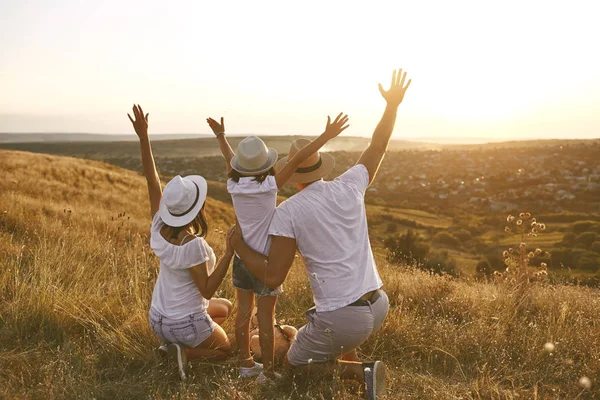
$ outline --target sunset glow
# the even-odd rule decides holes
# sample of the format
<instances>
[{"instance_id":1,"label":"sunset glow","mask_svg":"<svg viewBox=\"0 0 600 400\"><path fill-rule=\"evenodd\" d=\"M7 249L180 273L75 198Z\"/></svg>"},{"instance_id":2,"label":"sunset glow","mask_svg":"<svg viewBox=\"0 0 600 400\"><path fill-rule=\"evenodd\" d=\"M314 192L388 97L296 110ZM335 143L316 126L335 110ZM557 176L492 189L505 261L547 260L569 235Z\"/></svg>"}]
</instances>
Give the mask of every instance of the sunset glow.
<instances>
[{"instance_id":1,"label":"sunset glow","mask_svg":"<svg viewBox=\"0 0 600 400\"><path fill-rule=\"evenodd\" d=\"M63 0L56 2L34 1L2 2L0 10L0 132L69 132L122 133L130 131L126 114L133 102L143 103L151 116L151 131L157 133L208 133L204 118L225 116L230 132L266 134L320 133L327 115L344 111L350 115L349 135L370 135L384 105L377 89L377 81L387 85L392 68L404 68L414 80L402 109L394 137L477 137L496 138L597 137L600 126L600 66L595 43L600 34L593 2L554 3L537 1L492 3L472 1L444 2L295 2L215 2L181 1L172 5L164 2L84 2Z\"/></svg>"}]
</instances>

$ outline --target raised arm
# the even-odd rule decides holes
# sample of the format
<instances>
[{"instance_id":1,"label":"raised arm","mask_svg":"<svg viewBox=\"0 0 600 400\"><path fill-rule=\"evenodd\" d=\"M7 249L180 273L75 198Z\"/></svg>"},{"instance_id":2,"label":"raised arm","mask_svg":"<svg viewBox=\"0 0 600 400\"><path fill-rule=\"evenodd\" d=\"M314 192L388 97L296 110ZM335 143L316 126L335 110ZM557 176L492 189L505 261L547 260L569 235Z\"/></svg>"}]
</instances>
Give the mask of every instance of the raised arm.
<instances>
[{"instance_id":1,"label":"raised arm","mask_svg":"<svg viewBox=\"0 0 600 400\"><path fill-rule=\"evenodd\" d=\"M235 154L227 140L225 136L224 118L222 116L220 124L212 118L207 118L207 121L214 134L215 134L218 141L221 152L225 159L227 173L231 172L231 160Z\"/></svg>"},{"instance_id":2,"label":"raised arm","mask_svg":"<svg viewBox=\"0 0 600 400\"><path fill-rule=\"evenodd\" d=\"M398 108L403 100L405 93L411 82L410 78L405 85L406 73L400 69L398 73L395 69L392 76L391 86L389 90L385 91L380 83L379 89L387 104L386 108L382 117L373 134L371 142L359 159L357 164L363 164L367 169L369 173L369 185L373 181L377 173L378 169L387 149L394 127Z\"/></svg>"},{"instance_id":3,"label":"raised arm","mask_svg":"<svg viewBox=\"0 0 600 400\"><path fill-rule=\"evenodd\" d=\"M127 114L133 125L135 131L139 138L142 162L144 174L146 178L150 202L151 208L151 216L153 217L159 209L159 206L162 195L162 190L158 173L156 168L148 135L148 118L149 114L144 114L140 105L133 105L133 111L135 120L128 114Z\"/></svg>"},{"instance_id":4,"label":"raised arm","mask_svg":"<svg viewBox=\"0 0 600 400\"><path fill-rule=\"evenodd\" d=\"M275 176L277 187L280 188L285 184L294 173L301 163L317 151L331 139L338 136L343 131L349 127L348 123L348 116L340 113L332 124L329 115L328 117L327 124L324 132L310 143L297 152Z\"/></svg>"},{"instance_id":5,"label":"raised arm","mask_svg":"<svg viewBox=\"0 0 600 400\"><path fill-rule=\"evenodd\" d=\"M220 259L214 271L209 275L206 262L199 265L195 266L190 269L191 276L203 298L210 300L221 284L226 274L231 262L234 252L229 239L227 242L225 253ZM232 231L233 227L229 229Z\"/></svg>"},{"instance_id":6,"label":"raised arm","mask_svg":"<svg viewBox=\"0 0 600 400\"><path fill-rule=\"evenodd\" d=\"M243 261L246 267L260 280L268 287L274 289L281 285L286 278L292 265L297 247L295 239L281 236L272 236L271 248L267 257L249 247L243 240L241 231L237 225L236 228L231 234L231 243L238 255Z\"/></svg>"}]
</instances>

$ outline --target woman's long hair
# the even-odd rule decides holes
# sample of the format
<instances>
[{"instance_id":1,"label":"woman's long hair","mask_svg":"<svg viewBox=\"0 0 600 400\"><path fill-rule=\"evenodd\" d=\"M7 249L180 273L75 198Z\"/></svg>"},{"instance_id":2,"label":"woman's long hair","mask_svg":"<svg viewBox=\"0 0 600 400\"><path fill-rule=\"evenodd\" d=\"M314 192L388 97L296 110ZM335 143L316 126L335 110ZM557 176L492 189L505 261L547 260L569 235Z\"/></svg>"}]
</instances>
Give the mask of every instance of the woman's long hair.
<instances>
[{"instance_id":1,"label":"woman's long hair","mask_svg":"<svg viewBox=\"0 0 600 400\"><path fill-rule=\"evenodd\" d=\"M208 225L205 217L204 208L204 204L201 209L196 216L190 223L183 226L179 227L175 227L169 226L168 234L171 239L177 239L180 232L186 228L190 224L191 224L195 236L205 238L208 233Z\"/></svg>"},{"instance_id":2,"label":"woman's long hair","mask_svg":"<svg viewBox=\"0 0 600 400\"><path fill-rule=\"evenodd\" d=\"M237 183L241 177L254 177L254 181L261 183L269 176L274 176L275 174L275 170L272 166L267 172L261 174L255 175L243 175L239 172L233 169L228 173L228 178L233 180L233 181Z\"/></svg>"}]
</instances>

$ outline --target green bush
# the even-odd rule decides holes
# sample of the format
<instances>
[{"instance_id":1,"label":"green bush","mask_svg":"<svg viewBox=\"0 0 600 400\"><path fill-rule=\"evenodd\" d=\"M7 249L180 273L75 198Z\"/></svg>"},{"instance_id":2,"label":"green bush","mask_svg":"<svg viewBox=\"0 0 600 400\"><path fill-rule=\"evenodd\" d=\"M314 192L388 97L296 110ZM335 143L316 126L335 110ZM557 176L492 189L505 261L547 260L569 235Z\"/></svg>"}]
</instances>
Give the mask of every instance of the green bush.
<instances>
[{"instance_id":1,"label":"green bush","mask_svg":"<svg viewBox=\"0 0 600 400\"><path fill-rule=\"evenodd\" d=\"M389 262L398 264L401 263L412 263L412 260L422 261L429 252L429 246L425 243L423 238L419 234L409 230L408 232L397 237L389 237L384 241L384 245L388 251L387 258Z\"/></svg>"},{"instance_id":2,"label":"green bush","mask_svg":"<svg viewBox=\"0 0 600 400\"><path fill-rule=\"evenodd\" d=\"M426 263L421 267L438 274L447 274L456 277L458 274L456 261L448 255L448 252L444 251L442 252L435 252L430 254L427 258Z\"/></svg>"},{"instance_id":3,"label":"green bush","mask_svg":"<svg viewBox=\"0 0 600 400\"><path fill-rule=\"evenodd\" d=\"M459 230L458 230L453 233L456 238L457 238L463 243L468 241L471 240L472 236L471 232L465 229L461 229Z\"/></svg>"},{"instance_id":4,"label":"green bush","mask_svg":"<svg viewBox=\"0 0 600 400\"><path fill-rule=\"evenodd\" d=\"M600 241L596 241L594 242L593 242L590 248L591 251L598 253L600 253Z\"/></svg>"},{"instance_id":5,"label":"green bush","mask_svg":"<svg viewBox=\"0 0 600 400\"><path fill-rule=\"evenodd\" d=\"M599 228L599 224L595 221L586 220L584 221L578 221L574 223L570 226L572 232L577 233L581 233L589 231L593 231L597 232Z\"/></svg>"},{"instance_id":6,"label":"green bush","mask_svg":"<svg viewBox=\"0 0 600 400\"><path fill-rule=\"evenodd\" d=\"M588 249L591 247L592 243L596 241L597 235L596 233L592 232L586 232L582 233L576 237L575 242L578 246L579 247L583 248Z\"/></svg>"},{"instance_id":7,"label":"green bush","mask_svg":"<svg viewBox=\"0 0 600 400\"><path fill-rule=\"evenodd\" d=\"M435 243L445 245L452 247L460 247L461 245L461 241L455 236L447 232L442 231L438 233L434 236L433 237L432 241Z\"/></svg>"}]
</instances>

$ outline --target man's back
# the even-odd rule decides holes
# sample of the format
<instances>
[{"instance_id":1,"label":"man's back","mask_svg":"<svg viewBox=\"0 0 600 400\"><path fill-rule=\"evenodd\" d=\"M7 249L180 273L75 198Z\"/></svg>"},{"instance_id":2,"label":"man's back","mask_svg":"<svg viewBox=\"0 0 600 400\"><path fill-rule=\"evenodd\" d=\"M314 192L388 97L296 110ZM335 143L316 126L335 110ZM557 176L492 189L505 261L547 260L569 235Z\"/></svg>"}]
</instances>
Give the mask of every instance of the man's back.
<instances>
[{"instance_id":1,"label":"man's back","mask_svg":"<svg viewBox=\"0 0 600 400\"><path fill-rule=\"evenodd\" d=\"M369 240L364 200L364 195L369 182L368 172L364 165L358 164L332 182L318 181L313 183L281 204L277 209L269 230L270 235L294 238L304 259L318 312L331 311L352 303L366 293L381 287L382 283L376 268Z\"/></svg>"}]
</instances>

